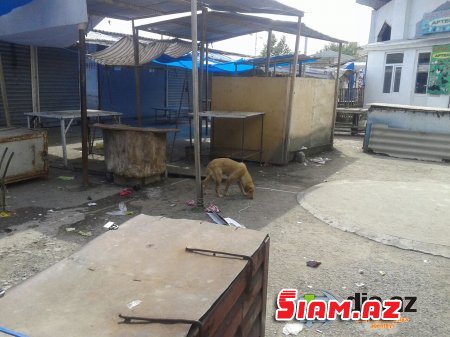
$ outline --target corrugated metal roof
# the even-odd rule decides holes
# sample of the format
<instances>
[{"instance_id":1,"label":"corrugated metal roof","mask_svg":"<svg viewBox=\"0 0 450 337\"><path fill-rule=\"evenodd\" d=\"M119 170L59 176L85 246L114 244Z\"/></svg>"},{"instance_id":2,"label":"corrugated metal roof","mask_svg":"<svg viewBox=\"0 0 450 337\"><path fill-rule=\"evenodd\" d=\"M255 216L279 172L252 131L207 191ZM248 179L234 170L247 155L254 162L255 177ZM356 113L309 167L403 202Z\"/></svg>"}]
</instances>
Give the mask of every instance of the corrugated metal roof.
<instances>
[{"instance_id":1,"label":"corrugated metal roof","mask_svg":"<svg viewBox=\"0 0 450 337\"><path fill-rule=\"evenodd\" d=\"M393 157L424 160L441 162L450 160L450 134L421 132L396 128L390 128L386 125L382 124L372 124L368 148L375 153L385 154Z\"/></svg>"},{"instance_id":2,"label":"corrugated metal roof","mask_svg":"<svg viewBox=\"0 0 450 337\"><path fill-rule=\"evenodd\" d=\"M86 0L89 14L101 16L128 20L153 17L162 15L187 12L191 11L191 6L190 1L170 0L166 1L156 0ZM205 7L216 10L243 13L263 13L297 16L303 16L304 12L273 0L198 0L198 8Z\"/></svg>"},{"instance_id":3,"label":"corrugated metal roof","mask_svg":"<svg viewBox=\"0 0 450 337\"><path fill-rule=\"evenodd\" d=\"M164 54L176 58L186 54L191 51L191 43L178 40L158 40L146 44L142 43L139 43L139 58L141 66L159 57ZM101 51L88 55L91 59L98 63L106 65L134 66L134 58L133 39L130 37L124 37L109 47Z\"/></svg>"},{"instance_id":4,"label":"corrugated metal roof","mask_svg":"<svg viewBox=\"0 0 450 337\"><path fill-rule=\"evenodd\" d=\"M225 12L210 11L207 15L207 42L214 42L219 41L239 36L264 31L271 29L275 31L297 35L297 22L274 20L256 16ZM191 16L185 16L179 18L143 25L137 28L158 34L187 39L191 38ZM334 38L314 30L302 23L301 31L301 35L306 37L339 43L345 41ZM201 32L203 14L198 14L198 31Z\"/></svg>"}]
</instances>

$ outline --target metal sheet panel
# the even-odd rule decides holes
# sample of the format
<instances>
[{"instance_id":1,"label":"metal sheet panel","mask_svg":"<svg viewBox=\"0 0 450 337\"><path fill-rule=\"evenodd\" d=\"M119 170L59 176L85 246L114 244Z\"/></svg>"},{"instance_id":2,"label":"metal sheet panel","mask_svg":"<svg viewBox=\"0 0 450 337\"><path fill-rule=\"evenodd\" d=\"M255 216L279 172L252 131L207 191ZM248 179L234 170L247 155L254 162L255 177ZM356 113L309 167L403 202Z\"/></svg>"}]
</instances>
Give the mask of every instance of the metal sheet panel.
<instances>
[{"instance_id":1,"label":"metal sheet panel","mask_svg":"<svg viewBox=\"0 0 450 337\"><path fill-rule=\"evenodd\" d=\"M179 107L181 100L181 107L187 107L191 106L192 102L192 79L191 72L189 71L178 69L168 69L168 99L167 106L176 108ZM185 90L183 96L183 85Z\"/></svg>"},{"instance_id":2,"label":"metal sheet panel","mask_svg":"<svg viewBox=\"0 0 450 337\"><path fill-rule=\"evenodd\" d=\"M9 158L9 153L14 152L10 165L7 172L6 179L7 183L26 180L41 176L45 176L48 172L47 154L48 146L47 133L44 131L36 131L23 128L6 128L0 130L0 155L4 154L4 149L8 147L6 158ZM1 172L3 175L5 163L4 162Z\"/></svg>"},{"instance_id":3,"label":"metal sheet panel","mask_svg":"<svg viewBox=\"0 0 450 337\"><path fill-rule=\"evenodd\" d=\"M32 111L31 69L30 58L30 47L1 42L0 43L0 52L2 56L2 61L4 70L7 94L12 125L26 125L26 119L22 112ZM0 94L0 125L5 125L5 118L3 108L2 96Z\"/></svg>"},{"instance_id":4,"label":"metal sheet panel","mask_svg":"<svg viewBox=\"0 0 450 337\"><path fill-rule=\"evenodd\" d=\"M76 49L42 48L38 48L39 79L40 97L40 111L46 111L80 109L79 92L79 80L78 57L78 53Z\"/></svg>"},{"instance_id":5,"label":"metal sheet panel","mask_svg":"<svg viewBox=\"0 0 450 337\"><path fill-rule=\"evenodd\" d=\"M450 161L450 134L434 133L414 131L395 128L389 128L387 125L379 124L372 125L368 149L376 153L385 154L395 157L442 162L441 161Z\"/></svg>"}]
</instances>

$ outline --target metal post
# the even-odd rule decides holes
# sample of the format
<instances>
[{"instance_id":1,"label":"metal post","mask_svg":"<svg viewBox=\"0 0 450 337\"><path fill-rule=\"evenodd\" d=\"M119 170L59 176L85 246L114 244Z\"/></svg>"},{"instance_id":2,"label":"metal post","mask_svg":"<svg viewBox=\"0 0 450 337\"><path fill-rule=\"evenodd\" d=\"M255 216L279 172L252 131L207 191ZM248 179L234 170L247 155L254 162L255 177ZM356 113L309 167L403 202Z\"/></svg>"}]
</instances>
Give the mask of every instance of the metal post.
<instances>
[{"instance_id":1,"label":"metal post","mask_svg":"<svg viewBox=\"0 0 450 337\"><path fill-rule=\"evenodd\" d=\"M204 72L205 54L205 43L207 43L206 39L207 25L207 10L206 8L202 8L202 35L201 39L200 60L200 67L199 88L199 97L200 101L199 105L201 110L205 110L203 106L204 92L203 86L205 81L204 78L205 70Z\"/></svg>"},{"instance_id":2,"label":"metal post","mask_svg":"<svg viewBox=\"0 0 450 337\"><path fill-rule=\"evenodd\" d=\"M298 30L296 38L294 55L293 59L293 63L291 65L291 71L290 90L289 95L288 108L285 120L284 131L284 141L283 158L283 162L287 164L289 160L290 135L290 125L292 117L293 107L293 100L295 87L295 83L297 72L298 55L299 49L299 44L301 29L301 15L298 18Z\"/></svg>"},{"instance_id":3,"label":"metal post","mask_svg":"<svg viewBox=\"0 0 450 337\"><path fill-rule=\"evenodd\" d=\"M197 68L197 0L191 0L191 30L192 52L192 91L193 99L192 99L194 123L194 148L195 168L197 207L203 207L203 195L201 177L200 147L199 113L198 73Z\"/></svg>"},{"instance_id":4,"label":"metal post","mask_svg":"<svg viewBox=\"0 0 450 337\"><path fill-rule=\"evenodd\" d=\"M79 60L80 96L80 100L81 122L82 127L81 131L82 135L82 164L83 180L83 184L86 188L89 184L88 169L88 129L87 106L87 99L86 76L86 45L85 41L86 29L87 24L79 24Z\"/></svg>"},{"instance_id":5,"label":"metal post","mask_svg":"<svg viewBox=\"0 0 450 337\"><path fill-rule=\"evenodd\" d=\"M5 117L6 126L9 127L11 126L11 122L9 110L6 88L6 83L4 75L2 60L0 54L0 90L1 92L3 105Z\"/></svg>"},{"instance_id":6,"label":"metal post","mask_svg":"<svg viewBox=\"0 0 450 337\"><path fill-rule=\"evenodd\" d=\"M141 99L140 72L139 48L139 40L138 29L136 29L134 24L134 20L132 20L133 40L134 61L135 81L135 110L138 127L142 126L141 111Z\"/></svg>"},{"instance_id":7,"label":"metal post","mask_svg":"<svg viewBox=\"0 0 450 337\"><path fill-rule=\"evenodd\" d=\"M272 36L272 32L271 28L268 32L267 48L266 53L266 64L265 68L266 72L266 77L269 76L269 68L271 52L271 44Z\"/></svg>"},{"instance_id":8,"label":"metal post","mask_svg":"<svg viewBox=\"0 0 450 337\"><path fill-rule=\"evenodd\" d=\"M40 111L40 95L39 84L38 61L38 51L37 47L31 46L30 47L31 69L31 73L32 95L32 100L33 112L37 112Z\"/></svg>"},{"instance_id":9,"label":"metal post","mask_svg":"<svg viewBox=\"0 0 450 337\"><path fill-rule=\"evenodd\" d=\"M337 111L336 113L339 88L340 65L341 61L342 47L342 42L339 43L339 48L338 61L336 74L335 85L334 102L332 122L332 128L330 138L330 144L333 145L334 139L334 132L336 117Z\"/></svg>"},{"instance_id":10,"label":"metal post","mask_svg":"<svg viewBox=\"0 0 450 337\"><path fill-rule=\"evenodd\" d=\"M206 67L205 65L206 69L205 88L206 104L206 110L210 110L211 107L209 105L209 59L208 61L209 55L209 47L207 42L206 44Z\"/></svg>"}]
</instances>

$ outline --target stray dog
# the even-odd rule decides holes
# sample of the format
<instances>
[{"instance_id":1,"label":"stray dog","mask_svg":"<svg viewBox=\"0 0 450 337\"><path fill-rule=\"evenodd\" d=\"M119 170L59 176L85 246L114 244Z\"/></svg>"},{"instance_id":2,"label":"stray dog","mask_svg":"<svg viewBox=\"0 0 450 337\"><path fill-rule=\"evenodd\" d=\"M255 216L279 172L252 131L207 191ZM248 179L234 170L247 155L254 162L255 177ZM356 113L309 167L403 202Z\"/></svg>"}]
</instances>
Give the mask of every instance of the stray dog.
<instances>
[{"instance_id":1,"label":"stray dog","mask_svg":"<svg viewBox=\"0 0 450 337\"><path fill-rule=\"evenodd\" d=\"M207 166L206 177L203 183L203 189L206 190L208 184L211 179L215 181L215 190L218 197L223 197L220 193L220 185L222 181L224 175L228 176L225 187L225 195L228 195L228 190L231 184L237 183L239 186L243 194L253 200L255 186L245 164L237 162L228 158L218 158L211 161Z\"/></svg>"}]
</instances>

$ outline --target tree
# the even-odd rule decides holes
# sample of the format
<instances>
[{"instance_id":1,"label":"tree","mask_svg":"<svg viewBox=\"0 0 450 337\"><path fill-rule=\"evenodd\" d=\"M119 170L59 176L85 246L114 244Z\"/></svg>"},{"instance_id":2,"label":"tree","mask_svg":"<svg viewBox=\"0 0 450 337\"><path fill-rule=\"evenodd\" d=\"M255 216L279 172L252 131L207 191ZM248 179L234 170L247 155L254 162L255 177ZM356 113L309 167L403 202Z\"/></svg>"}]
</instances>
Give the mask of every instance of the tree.
<instances>
[{"instance_id":1,"label":"tree","mask_svg":"<svg viewBox=\"0 0 450 337\"><path fill-rule=\"evenodd\" d=\"M281 55L292 54L292 52L286 42L286 38L284 35L280 38L279 42L277 39L274 34L272 34L271 39L271 56L277 56ZM267 41L264 45L263 49L260 54L260 56L265 57L266 57L267 53Z\"/></svg>"},{"instance_id":2,"label":"tree","mask_svg":"<svg viewBox=\"0 0 450 337\"><path fill-rule=\"evenodd\" d=\"M342 53L348 55L357 57L359 53L359 52L363 50L363 48L359 46L357 42L351 42L347 43L342 44ZM327 51L329 50L338 52L339 50L339 44L335 43L331 43L327 45L320 51Z\"/></svg>"}]
</instances>

